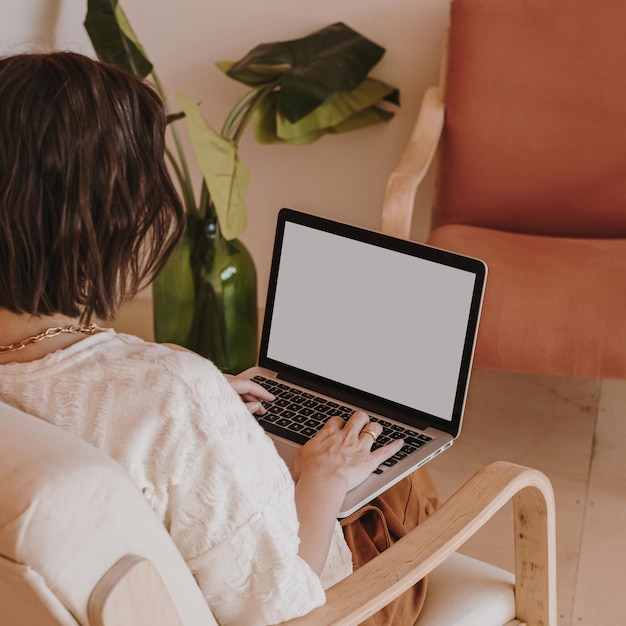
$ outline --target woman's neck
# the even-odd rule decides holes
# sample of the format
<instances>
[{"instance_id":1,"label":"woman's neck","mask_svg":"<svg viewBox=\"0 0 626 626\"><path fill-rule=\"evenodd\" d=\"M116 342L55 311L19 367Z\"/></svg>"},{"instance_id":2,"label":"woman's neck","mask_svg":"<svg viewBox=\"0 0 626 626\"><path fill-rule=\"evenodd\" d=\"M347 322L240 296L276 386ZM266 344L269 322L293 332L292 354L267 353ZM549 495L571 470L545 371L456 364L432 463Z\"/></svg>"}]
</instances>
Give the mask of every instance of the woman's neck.
<instances>
[{"instance_id":1,"label":"woman's neck","mask_svg":"<svg viewBox=\"0 0 626 626\"><path fill-rule=\"evenodd\" d=\"M18 345L30 338L35 337L50 328L65 327L79 324L78 319L60 315L43 316L39 317L23 314L16 314L0 308L0 346L7 346ZM9 351L0 351L0 364L12 362L25 362L37 360L49 353L68 347L86 336L82 334L68 334L64 333L53 337L47 337L23 348Z\"/></svg>"}]
</instances>

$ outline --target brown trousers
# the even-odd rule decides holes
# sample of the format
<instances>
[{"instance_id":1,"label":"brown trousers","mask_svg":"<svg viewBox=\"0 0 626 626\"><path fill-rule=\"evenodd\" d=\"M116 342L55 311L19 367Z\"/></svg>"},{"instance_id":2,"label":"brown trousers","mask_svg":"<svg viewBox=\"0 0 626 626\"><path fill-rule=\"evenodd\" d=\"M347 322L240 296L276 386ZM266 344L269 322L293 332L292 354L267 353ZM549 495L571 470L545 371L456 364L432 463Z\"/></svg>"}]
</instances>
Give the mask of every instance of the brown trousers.
<instances>
[{"instance_id":1,"label":"brown trousers","mask_svg":"<svg viewBox=\"0 0 626 626\"><path fill-rule=\"evenodd\" d=\"M413 529L437 508L439 504L438 494L430 476L425 468L420 468L378 497L369 504L343 520L342 524L344 535L352 553L354 570L359 568ZM368 626L413 626L424 604L428 581L424 578L397 599L364 622Z\"/></svg>"}]
</instances>

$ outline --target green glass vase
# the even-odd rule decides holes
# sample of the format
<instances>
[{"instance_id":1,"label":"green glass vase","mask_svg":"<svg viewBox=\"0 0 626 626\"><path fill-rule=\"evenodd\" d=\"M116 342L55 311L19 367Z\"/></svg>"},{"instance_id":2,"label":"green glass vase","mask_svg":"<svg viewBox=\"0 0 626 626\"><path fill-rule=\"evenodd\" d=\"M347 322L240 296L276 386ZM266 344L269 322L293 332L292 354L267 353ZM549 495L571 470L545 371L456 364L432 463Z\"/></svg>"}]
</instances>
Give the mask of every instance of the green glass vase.
<instances>
[{"instance_id":1,"label":"green glass vase","mask_svg":"<svg viewBox=\"0 0 626 626\"><path fill-rule=\"evenodd\" d=\"M153 310L156 341L181 345L211 360L225 373L237 374L256 363L258 345L257 294L256 270L251 256L241 240L227 241L221 236L217 219L212 216L206 219L190 219L183 240L153 283Z\"/></svg>"}]
</instances>

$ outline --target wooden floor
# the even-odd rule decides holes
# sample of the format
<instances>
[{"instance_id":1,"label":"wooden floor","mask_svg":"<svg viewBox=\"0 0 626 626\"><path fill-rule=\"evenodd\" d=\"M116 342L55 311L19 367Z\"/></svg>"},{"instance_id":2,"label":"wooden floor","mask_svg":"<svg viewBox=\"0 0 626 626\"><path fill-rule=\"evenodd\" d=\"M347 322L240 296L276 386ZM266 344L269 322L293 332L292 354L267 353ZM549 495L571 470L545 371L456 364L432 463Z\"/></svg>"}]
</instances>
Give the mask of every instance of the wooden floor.
<instances>
[{"instance_id":1,"label":"wooden floor","mask_svg":"<svg viewBox=\"0 0 626 626\"><path fill-rule=\"evenodd\" d=\"M626 587L626 417L626 381L602 381L475 370L469 393L463 431L453 447L430 464L432 474L444 500L480 467L494 460L502 459L537 468L551 479L555 491L557 511L557 562L559 626L626 624L622 602ZM509 570L513 567L511 508L505 508L461 551Z\"/></svg>"}]
</instances>

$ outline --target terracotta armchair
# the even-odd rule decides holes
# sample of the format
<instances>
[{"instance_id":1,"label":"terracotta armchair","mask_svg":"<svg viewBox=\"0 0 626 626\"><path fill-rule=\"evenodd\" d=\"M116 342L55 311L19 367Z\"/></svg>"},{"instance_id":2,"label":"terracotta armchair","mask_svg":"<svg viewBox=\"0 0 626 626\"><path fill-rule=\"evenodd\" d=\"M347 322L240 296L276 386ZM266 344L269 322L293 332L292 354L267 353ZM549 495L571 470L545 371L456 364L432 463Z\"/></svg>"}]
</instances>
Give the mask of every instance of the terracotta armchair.
<instances>
[{"instance_id":1,"label":"terracotta armchair","mask_svg":"<svg viewBox=\"0 0 626 626\"><path fill-rule=\"evenodd\" d=\"M0 402L0 624L17 626L208 626L216 623L182 557L135 484L119 465L95 448L55 427ZM556 600L554 500L549 480L538 471L506 463L493 463L474 476L423 525L366 566L327 591L328 603L305 617L290 621L290 626L357 624L432 570L428 598L418 626L484 626L527 623L556 626ZM516 559L516 575L453 552L511 498L514 504Z\"/></svg>"},{"instance_id":2,"label":"terracotta armchair","mask_svg":"<svg viewBox=\"0 0 626 626\"><path fill-rule=\"evenodd\" d=\"M433 160L437 166L430 244L483 259L490 268L474 364L483 367L529 372L594 377L626 378L626 82L626 4L621 0L603 0L593 3L571 0L452 0L447 50L444 56L441 84L426 91L413 133L398 166L389 177L383 210L382 231L405 238L410 237L415 191Z\"/></svg>"}]
</instances>

